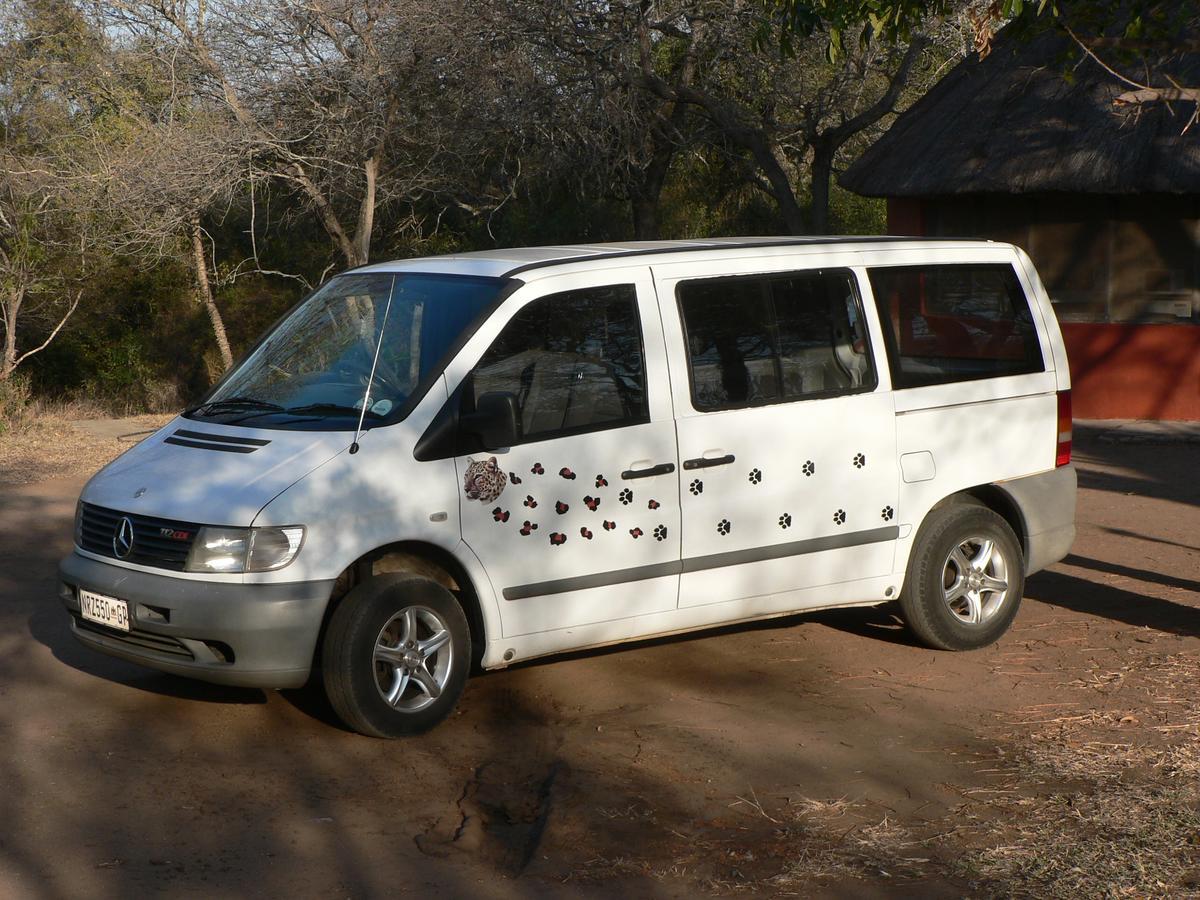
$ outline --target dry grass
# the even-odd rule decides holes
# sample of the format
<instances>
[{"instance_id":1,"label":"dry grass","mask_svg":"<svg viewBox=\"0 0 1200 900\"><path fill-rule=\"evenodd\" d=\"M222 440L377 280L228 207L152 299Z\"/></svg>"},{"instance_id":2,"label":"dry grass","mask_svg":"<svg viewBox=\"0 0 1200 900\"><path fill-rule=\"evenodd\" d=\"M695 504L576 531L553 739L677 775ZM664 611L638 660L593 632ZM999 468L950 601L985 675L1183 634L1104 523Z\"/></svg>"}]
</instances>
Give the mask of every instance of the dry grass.
<instances>
[{"instance_id":1,"label":"dry grass","mask_svg":"<svg viewBox=\"0 0 1200 900\"><path fill-rule=\"evenodd\" d=\"M1059 788L1043 795L995 799L985 811L963 807L964 820L960 833L976 846L956 863L963 876L980 882L994 895L1056 898L1095 897L1200 896L1200 789L1197 784L1200 750L1194 743L1159 749L1093 743L1075 748L1055 741L1033 747L1020 761L1023 780L1060 781Z\"/></svg>"},{"instance_id":2,"label":"dry grass","mask_svg":"<svg viewBox=\"0 0 1200 900\"><path fill-rule=\"evenodd\" d=\"M995 895L1051 897L1200 897L1200 659L1194 653L1161 653L1152 647L1130 651L1119 663L1089 673L1070 683L1079 699L1022 710L1029 729L1003 768L1005 786L1015 789L982 806L967 804L958 810L959 835L973 847L956 864L963 876L980 881Z\"/></svg>"},{"instance_id":3,"label":"dry grass","mask_svg":"<svg viewBox=\"0 0 1200 900\"><path fill-rule=\"evenodd\" d=\"M144 432L156 430L171 419L169 415L143 415L124 420L118 438L101 437L72 423L77 421L97 418L95 409L79 404L57 405L35 404L25 408L19 416L6 420L0 428L0 485L24 484L54 478L87 476L128 449L144 436Z\"/></svg>"}]
</instances>

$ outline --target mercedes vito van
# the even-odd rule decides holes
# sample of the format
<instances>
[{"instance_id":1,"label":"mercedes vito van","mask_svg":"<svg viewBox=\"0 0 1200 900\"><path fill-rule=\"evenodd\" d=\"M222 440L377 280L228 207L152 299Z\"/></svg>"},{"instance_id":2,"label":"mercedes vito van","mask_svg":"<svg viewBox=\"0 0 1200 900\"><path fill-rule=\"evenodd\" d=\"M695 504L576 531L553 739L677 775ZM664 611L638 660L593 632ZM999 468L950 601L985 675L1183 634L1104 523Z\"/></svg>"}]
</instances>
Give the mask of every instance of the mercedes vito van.
<instances>
[{"instance_id":1,"label":"mercedes vito van","mask_svg":"<svg viewBox=\"0 0 1200 900\"><path fill-rule=\"evenodd\" d=\"M823 608L895 602L915 636L929 647L960 650L985 646L1004 634L1018 610L1025 576L1064 557L1073 541L1075 497L1067 358L1051 305L1028 256L1013 246L991 242L866 238L763 238L548 247L481 252L370 265L336 276L290 311L202 401L99 472L81 491L73 552L60 564L61 595L77 639L96 650L175 674L231 685L298 688L316 673L347 726L380 737L428 730L452 710L473 665L494 669L548 654Z\"/></svg>"}]
</instances>

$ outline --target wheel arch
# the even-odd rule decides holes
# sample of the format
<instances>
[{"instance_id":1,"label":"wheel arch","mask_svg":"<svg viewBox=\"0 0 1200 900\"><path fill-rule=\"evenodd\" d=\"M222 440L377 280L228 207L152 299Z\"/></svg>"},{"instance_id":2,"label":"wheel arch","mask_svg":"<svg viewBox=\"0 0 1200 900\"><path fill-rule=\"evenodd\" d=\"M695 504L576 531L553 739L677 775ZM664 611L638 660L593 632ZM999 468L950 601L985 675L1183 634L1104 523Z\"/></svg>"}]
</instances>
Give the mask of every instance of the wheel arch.
<instances>
[{"instance_id":1,"label":"wheel arch","mask_svg":"<svg viewBox=\"0 0 1200 900\"><path fill-rule=\"evenodd\" d=\"M322 621L321 632L323 636L333 614L343 597L358 585L375 576L392 573L408 573L428 578L449 590L460 603L470 627L473 665L479 667L488 636L488 626L479 591L465 565L452 553L444 548L422 541L398 541L372 549L345 567L336 580ZM318 655L322 643L318 640Z\"/></svg>"},{"instance_id":2,"label":"wheel arch","mask_svg":"<svg viewBox=\"0 0 1200 900\"><path fill-rule=\"evenodd\" d=\"M938 509L957 503L975 504L987 508L1001 517L1010 526L1016 538L1027 569L1030 539L1025 517L1020 505L1004 488L994 482L964 488L947 495L932 505L924 515L913 536L904 564L902 590L908 583L911 572L912 558L911 548L916 544L927 524L931 513Z\"/></svg>"},{"instance_id":3,"label":"wheel arch","mask_svg":"<svg viewBox=\"0 0 1200 900\"><path fill-rule=\"evenodd\" d=\"M1028 559L1029 549L1029 536L1025 516L1016 500L998 484L990 483L970 488L962 492L990 509L1006 521L1016 537L1023 556L1023 562Z\"/></svg>"}]
</instances>

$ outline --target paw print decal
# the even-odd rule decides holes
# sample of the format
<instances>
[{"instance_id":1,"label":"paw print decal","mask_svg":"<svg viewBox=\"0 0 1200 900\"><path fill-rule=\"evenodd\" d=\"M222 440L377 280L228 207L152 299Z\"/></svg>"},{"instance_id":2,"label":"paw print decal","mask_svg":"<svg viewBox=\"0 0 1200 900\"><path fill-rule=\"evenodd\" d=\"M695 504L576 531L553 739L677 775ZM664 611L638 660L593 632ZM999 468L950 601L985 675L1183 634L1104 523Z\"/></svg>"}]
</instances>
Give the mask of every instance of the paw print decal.
<instances>
[{"instance_id":1,"label":"paw print decal","mask_svg":"<svg viewBox=\"0 0 1200 900\"><path fill-rule=\"evenodd\" d=\"M703 491L703 482L698 479L694 479L689 486L689 490L692 495L700 495Z\"/></svg>"},{"instance_id":2,"label":"paw print decal","mask_svg":"<svg viewBox=\"0 0 1200 900\"><path fill-rule=\"evenodd\" d=\"M586 527L581 527L580 533L583 538L587 540L592 540L593 536L593 532Z\"/></svg>"},{"instance_id":3,"label":"paw print decal","mask_svg":"<svg viewBox=\"0 0 1200 900\"><path fill-rule=\"evenodd\" d=\"M584 496L583 501L590 511L596 511L600 503L600 497Z\"/></svg>"},{"instance_id":4,"label":"paw print decal","mask_svg":"<svg viewBox=\"0 0 1200 900\"><path fill-rule=\"evenodd\" d=\"M541 463L539 462L533 465L530 470L532 474L540 475L544 474L544 469Z\"/></svg>"},{"instance_id":5,"label":"paw print decal","mask_svg":"<svg viewBox=\"0 0 1200 900\"><path fill-rule=\"evenodd\" d=\"M553 532L549 536L549 541L552 546L560 546L566 543L567 537L564 533Z\"/></svg>"},{"instance_id":6,"label":"paw print decal","mask_svg":"<svg viewBox=\"0 0 1200 900\"><path fill-rule=\"evenodd\" d=\"M786 513L780 516L778 520L779 527L786 529L790 527L792 523L792 518L790 514Z\"/></svg>"},{"instance_id":7,"label":"paw print decal","mask_svg":"<svg viewBox=\"0 0 1200 900\"><path fill-rule=\"evenodd\" d=\"M846 520L846 514L844 510L838 509L833 515L833 521L838 525L844 524Z\"/></svg>"},{"instance_id":8,"label":"paw print decal","mask_svg":"<svg viewBox=\"0 0 1200 900\"><path fill-rule=\"evenodd\" d=\"M666 539L667 535L667 529L665 525L659 524L661 525L656 526L653 533L655 539L660 542Z\"/></svg>"},{"instance_id":9,"label":"paw print decal","mask_svg":"<svg viewBox=\"0 0 1200 900\"><path fill-rule=\"evenodd\" d=\"M859 469L863 468L866 463L865 455L860 452L855 455L852 462L855 467Z\"/></svg>"},{"instance_id":10,"label":"paw print decal","mask_svg":"<svg viewBox=\"0 0 1200 900\"><path fill-rule=\"evenodd\" d=\"M599 488L608 486L608 481L602 474L598 474L595 479L595 487Z\"/></svg>"},{"instance_id":11,"label":"paw print decal","mask_svg":"<svg viewBox=\"0 0 1200 900\"><path fill-rule=\"evenodd\" d=\"M492 512L494 521L502 523L506 523L510 517L509 511L503 510L499 507L496 507Z\"/></svg>"},{"instance_id":12,"label":"paw print decal","mask_svg":"<svg viewBox=\"0 0 1200 900\"><path fill-rule=\"evenodd\" d=\"M635 539L640 538L644 533L640 527L637 527L630 529L629 534Z\"/></svg>"},{"instance_id":13,"label":"paw print decal","mask_svg":"<svg viewBox=\"0 0 1200 900\"><path fill-rule=\"evenodd\" d=\"M885 506L881 513L881 518L885 521L889 521L893 518L894 514L894 509L890 506Z\"/></svg>"},{"instance_id":14,"label":"paw print decal","mask_svg":"<svg viewBox=\"0 0 1200 900\"><path fill-rule=\"evenodd\" d=\"M514 472L509 472L509 478L510 482L514 485L518 485L522 483L522 479Z\"/></svg>"},{"instance_id":15,"label":"paw print decal","mask_svg":"<svg viewBox=\"0 0 1200 900\"><path fill-rule=\"evenodd\" d=\"M748 478L749 482L756 485L762 482L762 474L761 469L755 468L750 471Z\"/></svg>"},{"instance_id":16,"label":"paw print decal","mask_svg":"<svg viewBox=\"0 0 1200 900\"><path fill-rule=\"evenodd\" d=\"M653 510L660 508L659 502L653 499L648 501L648 509Z\"/></svg>"},{"instance_id":17,"label":"paw print decal","mask_svg":"<svg viewBox=\"0 0 1200 900\"><path fill-rule=\"evenodd\" d=\"M731 530L731 523L726 519L722 519L717 525L717 530L720 535L724 536L729 534Z\"/></svg>"},{"instance_id":18,"label":"paw print decal","mask_svg":"<svg viewBox=\"0 0 1200 900\"><path fill-rule=\"evenodd\" d=\"M808 460L803 464L802 469L803 474L807 477L811 477L815 471L815 466L812 460Z\"/></svg>"},{"instance_id":19,"label":"paw print decal","mask_svg":"<svg viewBox=\"0 0 1200 900\"><path fill-rule=\"evenodd\" d=\"M527 495L524 501L524 506L525 506L531 509L536 508L538 504L536 500L530 495Z\"/></svg>"},{"instance_id":20,"label":"paw print decal","mask_svg":"<svg viewBox=\"0 0 1200 900\"><path fill-rule=\"evenodd\" d=\"M529 536L534 531L538 529L538 525L529 521L524 521L523 525L519 533L524 536Z\"/></svg>"},{"instance_id":21,"label":"paw print decal","mask_svg":"<svg viewBox=\"0 0 1200 900\"><path fill-rule=\"evenodd\" d=\"M604 520L603 525L604 530L608 531L612 531L616 528L616 524L614 521Z\"/></svg>"},{"instance_id":22,"label":"paw print decal","mask_svg":"<svg viewBox=\"0 0 1200 900\"><path fill-rule=\"evenodd\" d=\"M569 509L569 505L561 501L557 501L555 506L555 510L557 514L562 515L566 513Z\"/></svg>"},{"instance_id":23,"label":"paw print decal","mask_svg":"<svg viewBox=\"0 0 1200 900\"><path fill-rule=\"evenodd\" d=\"M621 491L618 498L623 505L629 505L633 499L633 491L627 488Z\"/></svg>"},{"instance_id":24,"label":"paw print decal","mask_svg":"<svg viewBox=\"0 0 1200 900\"><path fill-rule=\"evenodd\" d=\"M565 467L560 470L558 474L563 478L569 480L575 480L576 476L569 467Z\"/></svg>"}]
</instances>

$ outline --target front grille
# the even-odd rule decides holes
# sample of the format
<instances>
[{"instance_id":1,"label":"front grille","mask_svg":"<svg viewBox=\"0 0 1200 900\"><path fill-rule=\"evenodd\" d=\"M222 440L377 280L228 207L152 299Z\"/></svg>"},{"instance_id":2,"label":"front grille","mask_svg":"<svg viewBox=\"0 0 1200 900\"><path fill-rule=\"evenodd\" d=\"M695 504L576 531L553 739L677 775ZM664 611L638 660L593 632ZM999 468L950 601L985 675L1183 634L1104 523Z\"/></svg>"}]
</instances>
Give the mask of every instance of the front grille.
<instances>
[{"instance_id":1,"label":"front grille","mask_svg":"<svg viewBox=\"0 0 1200 900\"><path fill-rule=\"evenodd\" d=\"M149 650L159 653L195 661L194 654L175 638L134 629L128 632L111 629L84 619L75 615L74 620L77 629L101 636L111 642L123 645L133 650Z\"/></svg>"},{"instance_id":2,"label":"front grille","mask_svg":"<svg viewBox=\"0 0 1200 900\"><path fill-rule=\"evenodd\" d=\"M136 564L175 571L183 571L192 544L201 525L121 512L85 503L82 507L81 525L79 539L81 548L92 553ZM113 546L122 518L129 518L133 532L133 549L127 556L120 557Z\"/></svg>"}]
</instances>

